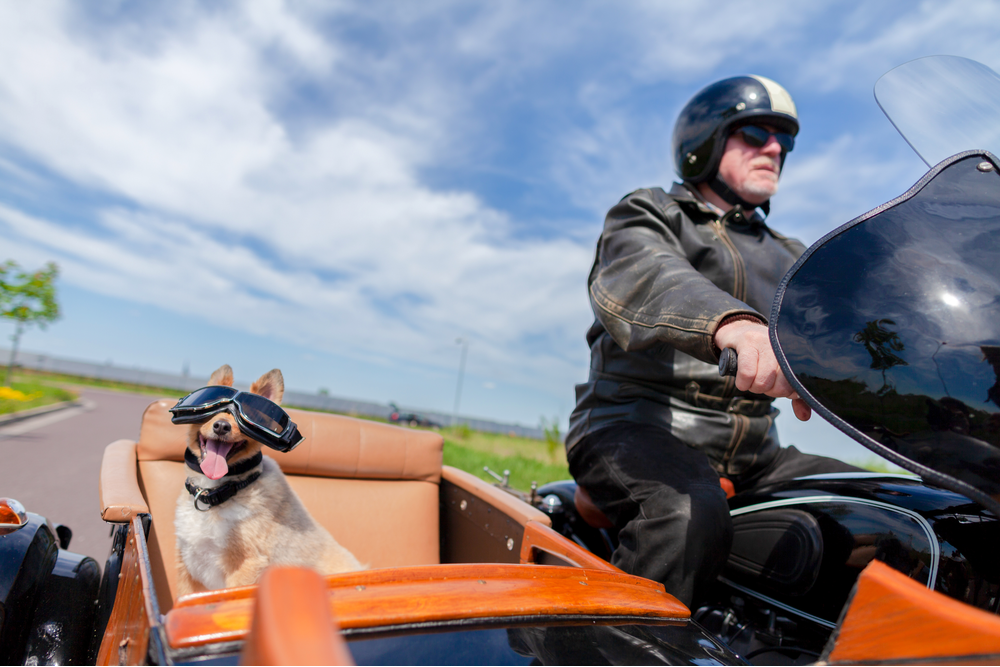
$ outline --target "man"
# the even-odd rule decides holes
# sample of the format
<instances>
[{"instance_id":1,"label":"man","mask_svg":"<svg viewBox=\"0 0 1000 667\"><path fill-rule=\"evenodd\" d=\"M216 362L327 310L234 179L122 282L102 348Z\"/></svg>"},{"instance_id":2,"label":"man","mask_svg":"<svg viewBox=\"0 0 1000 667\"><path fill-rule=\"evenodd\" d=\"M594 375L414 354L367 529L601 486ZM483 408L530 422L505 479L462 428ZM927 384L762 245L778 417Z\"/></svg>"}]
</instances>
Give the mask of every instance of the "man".
<instances>
[{"instance_id":1,"label":"man","mask_svg":"<svg viewBox=\"0 0 1000 667\"><path fill-rule=\"evenodd\" d=\"M797 418L807 420L811 411L786 381L769 344L766 316L781 278L805 249L801 243L778 234L763 223L783 165L799 128L795 105L787 91L775 82L756 75L721 80L697 93L681 111L672 136L675 166L683 181L667 192L660 188L642 189L627 196L609 211L588 282L595 321L586 335L593 353L589 381L577 386L577 405L571 417L566 449L571 473L620 532L612 562L623 570L663 582L671 593L690 606L722 570L732 541L732 525L720 477L730 480L738 492L778 479L818 473L857 470L848 464L779 447L771 402L776 397L790 397ZM740 360L737 378L719 377L719 351L734 347Z\"/></svg>"}]
</instances>

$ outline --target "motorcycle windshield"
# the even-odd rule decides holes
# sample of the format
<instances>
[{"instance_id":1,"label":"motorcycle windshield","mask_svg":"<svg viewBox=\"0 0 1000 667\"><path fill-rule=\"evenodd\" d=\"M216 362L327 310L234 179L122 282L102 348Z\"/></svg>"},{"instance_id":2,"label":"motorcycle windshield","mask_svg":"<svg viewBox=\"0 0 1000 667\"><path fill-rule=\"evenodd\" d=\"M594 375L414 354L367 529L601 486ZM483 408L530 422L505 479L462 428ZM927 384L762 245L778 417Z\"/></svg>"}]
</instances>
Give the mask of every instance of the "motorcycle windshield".
<instances>
[{"instance_id":1,"label":"motorcycle windshield","mask_svg":"<svg viewBox=\"0 0 1000 667\"><path fill-rule=\"evenodd\" d=\"M929 167L961 151L975 149L986 150L1000 156L1000 124L997 111L1000 107L1000 75L976 61L954 56L930 56L905 63L883 75L875 85L875 99L891 122Z\"/></svg>"},{"instance_id":2,"label":"motorcycle windshield","mask_svg":"<svg viewBox=\"0 0 1000 667\"><path fill-rule=\"evenodd\" d=\"M935 483L968 496L1000 516L1000 177L997 160L989 153L970 151L946 160L928 174L906 194L841 227L808 250L784 278L771 312L771 338L784 372L801 396L823 417L873 451Z\"/></svg>"}]
</instances>

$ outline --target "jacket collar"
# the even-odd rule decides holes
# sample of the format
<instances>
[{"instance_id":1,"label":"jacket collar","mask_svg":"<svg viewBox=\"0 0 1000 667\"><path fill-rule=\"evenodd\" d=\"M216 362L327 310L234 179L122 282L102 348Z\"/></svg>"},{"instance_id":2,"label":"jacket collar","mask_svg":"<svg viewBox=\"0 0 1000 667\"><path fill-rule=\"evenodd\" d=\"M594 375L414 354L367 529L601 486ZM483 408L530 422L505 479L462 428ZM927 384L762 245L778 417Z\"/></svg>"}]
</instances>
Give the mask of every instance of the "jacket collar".
<instances>
[{"instance_id":1,"label":"jacket collar","mask_svg":"<svg viewBox=\"0 0 1000 667\"><path fill-rule=\"evenodd\" d=\"M741 221L734 218L732 209L729 213L723 213L719 208L708 202L692 187L682 183L675 182L668 193L670 197L681 204L698 211L702 214L709 217L713 220L722 220L728 224L740 224ZM748 224L753 227L765 225L764 218L756 207L750 215L743 215L742 224Z\"/></svg>"}]
</instances>

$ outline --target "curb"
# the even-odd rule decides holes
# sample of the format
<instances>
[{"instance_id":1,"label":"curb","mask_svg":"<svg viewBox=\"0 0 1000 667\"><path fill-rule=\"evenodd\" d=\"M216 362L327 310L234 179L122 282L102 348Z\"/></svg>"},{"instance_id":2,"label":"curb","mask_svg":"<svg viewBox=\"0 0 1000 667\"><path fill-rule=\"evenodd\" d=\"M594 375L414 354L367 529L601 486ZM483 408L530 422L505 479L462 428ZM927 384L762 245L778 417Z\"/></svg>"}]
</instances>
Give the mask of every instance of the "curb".
<instances>
[{"instance_id":1,"label":"curb","mask_svg":"<svg viewBox=\"0 0 1000 667\"><path fill-rule=\"evenodd\" d=\"M0 426L4 426L37 416L54 412L72 407L83 407L84 405L78 398L77 400L60 402L6 415L0 416Z\"/></svg>"}]
</instances>

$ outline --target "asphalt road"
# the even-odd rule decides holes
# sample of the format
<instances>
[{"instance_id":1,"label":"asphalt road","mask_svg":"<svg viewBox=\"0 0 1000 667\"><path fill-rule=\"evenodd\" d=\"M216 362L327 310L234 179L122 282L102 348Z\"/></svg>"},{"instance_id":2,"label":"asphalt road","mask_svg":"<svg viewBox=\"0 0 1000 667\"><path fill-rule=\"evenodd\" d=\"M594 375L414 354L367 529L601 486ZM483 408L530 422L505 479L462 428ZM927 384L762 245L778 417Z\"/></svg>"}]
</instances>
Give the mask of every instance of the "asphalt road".
<instances>
[{"instance_id":1,"label":"asphalt road","mask_svg":"<svg viewBox=\"0 0 1000 667\"><path fill-rule=\"evenodd\" d=\"M143 410L156 397L83 388L80 392L82 407L73 407L0 427L0 497L12 497L21 502L27 510L47 517L51 523L68 525L74 532L69 551L92 556L103 568L110 548L110 526L100 518L98 482L104 448L113 441L124 438L137 440Z\"/></svg>"}]
</instances>

